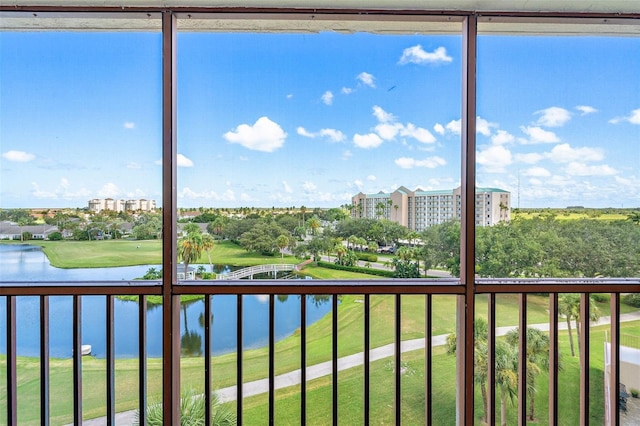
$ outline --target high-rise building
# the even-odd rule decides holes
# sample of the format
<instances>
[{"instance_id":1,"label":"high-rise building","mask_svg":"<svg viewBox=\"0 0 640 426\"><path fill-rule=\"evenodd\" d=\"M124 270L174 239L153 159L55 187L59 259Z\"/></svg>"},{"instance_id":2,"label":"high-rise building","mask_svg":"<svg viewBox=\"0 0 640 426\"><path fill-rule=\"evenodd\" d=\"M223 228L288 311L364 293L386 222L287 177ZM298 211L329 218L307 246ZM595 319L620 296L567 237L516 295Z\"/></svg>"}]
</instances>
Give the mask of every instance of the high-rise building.
<instances>
[{"instance_id":1,"label":"high-rise building","mask_svg":"<svg viewBox=\"0 0 640 426\"><path fill-rule=\"evenodd\" d=\"M122 199L118 200L110 198L104 199L92 199L88 201L88 206L89 210L98 213L104 210L108 210L117 212L126 211L154 211L156 208L156 204L155 200L140 199L124 200Z\"/></svg>"},{"instance_id":2,"label":"high-rise building","mask_svg":"<svg viewBox=\"0 0 640 426\"><path fill-rule=\"evenodd\" d=\"M419 231L431 226L443 223L449 220L461 217L461 187L451 190L425 191L418 188L414 192L402 186L390 193L381 192L373 194L359 193L352 198L352 216L358 218L384 218L407 227L412 230ZM502 221L510 221L510 192L495 188L476 188L476 209L475 217L477 226L490 226Z\"/></svg>"}]
</instances>

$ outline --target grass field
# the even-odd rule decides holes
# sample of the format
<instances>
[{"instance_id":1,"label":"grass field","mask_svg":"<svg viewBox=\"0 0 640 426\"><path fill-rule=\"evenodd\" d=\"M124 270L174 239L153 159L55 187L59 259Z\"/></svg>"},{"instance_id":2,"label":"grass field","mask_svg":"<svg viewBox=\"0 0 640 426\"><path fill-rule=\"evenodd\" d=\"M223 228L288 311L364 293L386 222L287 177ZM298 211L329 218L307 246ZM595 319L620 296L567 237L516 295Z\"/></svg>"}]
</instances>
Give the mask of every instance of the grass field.
<instances>
[{"instance_id":1,"label":"grass field","mask_svg":"<svg viewBox=\"0 0 640 426\"><path fill-rule=\"evenodd\" d=\"M129 266L151 264L160 264L162 260L162 242L158 240L142 240L138 241L124 240L84 241L33 241L27 243L41 246L52 266L63 268L88 268ZM227 241L217 241L210 253L213 263L236 266L249 266L273 263L297 263L301 261L293 256L285 255L283 260L280 256L264 256L256 253L248 252L237 245ZM207 252L203 252L199 260L192 263L208 264Z\"/></svg>"},{"instance_id":2,"label":"grass field","mask_svg":"<svg viewBox=\"0 0 640 426\"><path fill-rule=\"evenodd\" d=\"M587 219L607 221L627 220L627 215L620 213L601 213L597 212L596 214L571 212L558 210L554 210L556 220L572 220ZM511 212L511 219L532 219L548 213L542 212L524 212Z\"/></svg>"}]
</instances>

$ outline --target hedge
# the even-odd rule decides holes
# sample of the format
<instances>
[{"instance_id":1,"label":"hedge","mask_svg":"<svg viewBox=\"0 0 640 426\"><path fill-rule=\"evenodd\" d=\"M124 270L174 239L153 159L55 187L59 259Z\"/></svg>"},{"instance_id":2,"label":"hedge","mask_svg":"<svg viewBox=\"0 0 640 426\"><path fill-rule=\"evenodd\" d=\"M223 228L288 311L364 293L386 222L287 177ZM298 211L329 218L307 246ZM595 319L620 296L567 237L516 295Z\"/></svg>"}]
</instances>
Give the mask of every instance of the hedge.
<instances>
[{"instance_id":1,"label":"hedge","mask_svg":"<svg viewBox=\"0 0 640 426\"><path fill-rule=\"evenodd\" d=\"M623 297L622 300L623 303L634 307L640 308L640 293L631 293L633 294L628 294Z\"/></svg>"},{"instance_id":2,"label":"hedge","mask_svg":"<svg viewBox=\"0 0 640 426\"><path fill-rule=\"evenodd\" d=\"M361 273L391 278L395 275L393 271L389 271L371 268L361 267L351 267L339 265L330 262L318 261L317 264L318 266L330 269L341 270Z\"/></svg>"},{"instance_id":3,"label":"hedge","mask_svg":"<svg viewBox=\"0 0 640 426\"><path fill-rule=\"evenodd\" d=\"M358 260L370 262L377 262L378 260L378 256L374 254L366 253L356 253Z\"/></svg>"}]
</instances>

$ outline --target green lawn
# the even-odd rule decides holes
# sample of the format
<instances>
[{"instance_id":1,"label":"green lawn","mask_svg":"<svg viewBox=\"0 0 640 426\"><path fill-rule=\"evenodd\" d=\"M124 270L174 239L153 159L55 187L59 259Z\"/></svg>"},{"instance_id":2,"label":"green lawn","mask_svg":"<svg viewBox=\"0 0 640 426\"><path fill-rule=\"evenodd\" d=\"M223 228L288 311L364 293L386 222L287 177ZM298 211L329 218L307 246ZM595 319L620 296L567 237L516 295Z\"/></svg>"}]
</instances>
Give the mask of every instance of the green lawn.
<instances>
[{"instance_id":1,"label":"green lawn","mask_svg":"<svg viewBox=\"0 0 640 426\"><path fill-rule=\"evenodd\" d=\"M42 246L52 266L63 268L82 268L127 266L151 264L160 264L162 260L162 242L158 240L141 240L137 241L125 240L83 241L40 241L32 240L27 243ZM227 241L217 241L210 253L213 263L237 266L249 266L274 263L299 263L300 260L292 256L285 255L283 260L280 255L272 256L264 256L256 253L248 252L237 245ZM209 264L207 253L203 252L199 260L193 263Z\"/></svg>"}]
</instances>

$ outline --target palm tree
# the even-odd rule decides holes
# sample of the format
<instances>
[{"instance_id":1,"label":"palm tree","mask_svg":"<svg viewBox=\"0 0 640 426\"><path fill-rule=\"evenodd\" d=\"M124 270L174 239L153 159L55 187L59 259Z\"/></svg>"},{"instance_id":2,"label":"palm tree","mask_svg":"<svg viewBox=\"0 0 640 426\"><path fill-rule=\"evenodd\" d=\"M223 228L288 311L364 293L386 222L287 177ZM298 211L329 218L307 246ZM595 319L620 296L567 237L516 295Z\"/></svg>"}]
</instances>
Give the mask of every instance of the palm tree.
<instances>
[{"instance_id":1,"label":"palm tree","mask_svg":"<svg viewBox=\"0 0 640 426\"><path fill-rule=\"evenodd\" d=\"M311 230L312 235L314 236L317 234L317 230L320 228L321 224L319 218L316 216L314 216L309 220L308 225Z\"/></svg>"},{"instance_id":2,"label":"palm tree","mask_svg":"<svg viewBox=\"0 0 640 426\"><path fill-rule=\"evenodd\" d=\"M501 426L507 426L506 411L506 401L508 396L513 406L517 394L518 384L518 350L504 341L497 341L495 348L495 382L500 391L501 411Z\"/></svg>"},{"instance_id":3,"label":"palm tree","mask_svg":"<svg viewBox=\"0 0 640 426\"><path fill-rule=\"evenodd\" d=\"M575 353L573 337L571 324L571 320L577 315L579 315L579 310L580 298L578 294L568 293L566 294L561 294L558 299L558 312L565 317L567 324L570 343L570 348L572 357L575 357Z\"/></svg>"},{"instance_id":4,"label":"palm tree","mask_svg":"<svg viewBox=\"0 0 640 426\"><path fill-rule=\"evenodd\" d=\"M281 253L281 259L283 259L283 251L289 244L289 239L287 235L281 234L276 239L276 243Z\"/></svg>"},{"instance_id":5,"label":"palm tree","mask_svg":"<svg viewBox=\"0 0 640 426\"><path fill-rule=\"evenodd\" d=\"M567 322L571 353L573 357L575 354L571 324L571 319L575 320L576 328L576 332L579 340L581 331L580 328L580 321L581 317L580 312L581 299L579 294L571 293L560 294L558 301L558 312L564 316ZM590 296L588 301L589 305L589 321L592 322L598 321L601 314L599 309L596 304L594 299ZM579 346L578 348L579 352L581 349Z\"/></svg>"},{"instance_id":6,"label":"palm tree","mask_svg":"<svg viewBox=\"0 0 640 426\"><path fill-rule=\"evenodd\" d=\"M202 253L203 248L202 239L202 235L195 232L193 232L179 239L178 244L178 257L183 261L185 270L185 279L187 276L189 264L198 260Z\"/></svg>"},{"instance_id":7,"label":"palm tree","mask_svg":"<svg viewBox=\"0 0 640 426\"><path fill-rule=\"evenodd\" d=\"M342 260L343 256L347 253L347 249L341 242L337 244L336 245L334 249L337 257L337 262L338 264L342 264Z\"/></svg>"},{"instance_id":8,"label":"palm tree","mask_svg":"<svg viewBox=\"0 0 640 426\"><path fill-rule=\"evenodd\" d=\"M302 215L302 223L304 227L305 221L305 216L306 208L303 204L300 208L300 211Z\"/></svg>"},{"instance_id":9,"label":"palm tree","mask_svg":"<svg viewBox=\"0 0 640 426\"><path fill-rule=\"evenodd\" d=\"M209 234L203 234L202 237L202 248L207 254L210 266L210 272L213 273L213 266L211 257L210 252L210 250L212 250L214 246L214 241L213 237Z\"/></svg>"},{"instance_id":10,"label":"palm tree","mask_svg":"<svg viewBox=\"0 0 640 426\"><path fill-rule=\"evenodd\" d=\"M535 421L535 396L536 392L535 385L535 380L542 370L548 371L549 367L549 354L550 344L548 335L537 329L533 328L527 328L526 338L527 380L527 391L529 402L529 407L528 420ZM518 347L519 343L519 331L517 328L508 332L506 336L506 341L513 346Z\"/></svg>"},{"instance_id":11,"label":"palm tree","mask_svg":"<svg viewBox=\"0 0 640 426\"><path fill-rule=\"evenodd\" d=\"M486 423L488 410L488 399L487 384L488 366L487 362L488 358L487 354L488 352L487 340L488 336L488 323L481 317L477 317L475 321L474 334L474 383L480 386L483 405L483 412L482 421ZM452 355L456 353L457 347L457 340L456 333L450 333L446 339L446 353Z\"/></svg>"}]
</instances>

